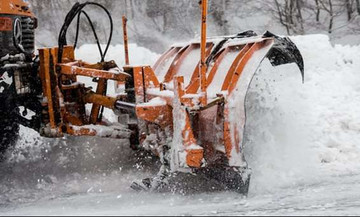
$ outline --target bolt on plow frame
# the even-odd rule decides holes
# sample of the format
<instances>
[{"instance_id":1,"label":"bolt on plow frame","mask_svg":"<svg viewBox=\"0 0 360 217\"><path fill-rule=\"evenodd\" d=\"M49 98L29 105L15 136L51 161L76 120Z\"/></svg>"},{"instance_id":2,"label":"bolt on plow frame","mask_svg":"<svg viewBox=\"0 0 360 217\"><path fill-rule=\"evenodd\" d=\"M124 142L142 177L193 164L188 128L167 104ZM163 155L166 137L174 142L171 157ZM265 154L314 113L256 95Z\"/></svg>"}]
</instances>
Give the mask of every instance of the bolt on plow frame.
<instances>
[{"instance_id":1,"label":"bolt on plow frame","mask_svg":"<svg viewBox=\"0 0 360 217\"><path fill-rule=\"evenodd\" d=\"M29 109L36 113L34 120L21 122L23 125L36 129L44 137L61 137L67 134L77 136L98 136L122 139L130 139L132 149L148 150L159 157L162 165L158 174L151 178L146 178L131 185L134 190L159 190L167 188L170 182L183 174L205 177L225 189L247 194L250 182L251 170L246 161L243 148L244 132L246 121L245 103L247 92L253 77L262 61L267 57L274 66L290 63L297 63L304 80L304 64L301 54L293 42L288 37L279 37L269 32L259 35L250 30L233 36L207 37L206 33L207 11L207 0L202 0L200 4L202 9L201 39L174 45L162 55L153 66L129 66L126 25L127 19L123 16L126 64L121 70L114 61L105 62L105 58L112 36L113 25L111 16L108 10L97 2L76 3L67 15L59 36L59 43L57 47L39 49L39 58L35 58L31 61L32 71L36 72L35 79L41 87L34 94L40 96L40 103ZM81 14L85 16L94 31L94 36L98 44L102 60L94 65L75 59L74 50L77 40L73 46L68 46L66 38L67 29L76 17L79 23ZM105 51L102 50L95 30L89 16L84 9L88 5L97 6L105 11L111 24L109 40ZM107 84L110 79L119 84L125 84L125 92L113 97L107 95ZM119 116L119 123L111 123L102 117L104 107L111 109ZM97 84L96 91L78 81L77 75L92 78ZM87 103L92 105L90 113L85 110ZM2 65L2 72L6 66ZM29 106L24 105L26 110Z\"/></svg>"}]
</instances>

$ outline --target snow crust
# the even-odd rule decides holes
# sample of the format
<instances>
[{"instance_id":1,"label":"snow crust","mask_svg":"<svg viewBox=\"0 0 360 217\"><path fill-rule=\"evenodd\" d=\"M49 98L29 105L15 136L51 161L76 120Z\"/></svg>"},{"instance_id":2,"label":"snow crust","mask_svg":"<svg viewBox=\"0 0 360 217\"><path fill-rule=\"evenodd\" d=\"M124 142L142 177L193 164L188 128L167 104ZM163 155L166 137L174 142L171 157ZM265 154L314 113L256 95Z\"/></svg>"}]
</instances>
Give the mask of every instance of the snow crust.
<instances>
[{"instance_id":1,"label":"snow crust","mask_svg":"<svg viewBox=\"0 0 360 217\"><path fill-rule=\"evenodd\" d=\"M162 98L160 97L156 97L152 99L149 102L145 103L144 103L141 105L148 106L161 106L166 105L166 101Z\"/></svg>"},{"instance_id":2,"label":"snow crust","mask_svg":"<svg viewBox=\"0 0 360 217\"><path fill-rule=\"evenodd\" d=\"M0 164L0 213L6 215L19 215L23 214L42 215L66 214L77 215L111 214L116 215L156 214L199 215L250 215L273 214L281 215L308 214L359 214L359 207L360 145L360 46L331 45L328 36L322 35L291 36L302 53L305 64L305 83L301 84L301 77L294 63L273 68L267 59L263 62L252 82L246 102L247 121L245 127L244 150L246 159L253 172L248 199L229 192L182 195L178 194L134 193L128 187L135 178L143 178L155 173L159 167L149 158L136 156L129 148L125 141L107 139L85 138L43 139L36 132L22 127L20 133L20 140L14 149L9 151L7 160ZM143 64L156 59L158 55L131 44L130 49L130 62ZM91 62L96 60L96 45L87 45L76 52L78 56ZM121 65L123 49L120 45L110 48L109 54ZM112 120L118 117L106 112L105 116Z\"/></svg>"}]
</instances>

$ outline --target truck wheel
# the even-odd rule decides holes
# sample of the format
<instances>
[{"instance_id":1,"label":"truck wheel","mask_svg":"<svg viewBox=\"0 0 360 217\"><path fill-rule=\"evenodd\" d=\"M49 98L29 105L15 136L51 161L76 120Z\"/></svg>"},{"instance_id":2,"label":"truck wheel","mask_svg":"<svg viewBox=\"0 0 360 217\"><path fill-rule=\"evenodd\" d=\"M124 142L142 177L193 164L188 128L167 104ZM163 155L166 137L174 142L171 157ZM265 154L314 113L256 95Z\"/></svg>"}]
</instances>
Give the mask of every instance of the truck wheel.
<instances>
[{"instance_id":1,"label":"truck wheel","mask_svg":"<svg viewBox=\"0 0 360 217\"><path fill-rule=\"evenodd\" d=\"M19 132L19 124L14 121L13 118L6 117L5 114L1 114L0 117L0 158L1 160L3 156L7 149L14 146L18 138Z\"/></svg>"}]
</instances>

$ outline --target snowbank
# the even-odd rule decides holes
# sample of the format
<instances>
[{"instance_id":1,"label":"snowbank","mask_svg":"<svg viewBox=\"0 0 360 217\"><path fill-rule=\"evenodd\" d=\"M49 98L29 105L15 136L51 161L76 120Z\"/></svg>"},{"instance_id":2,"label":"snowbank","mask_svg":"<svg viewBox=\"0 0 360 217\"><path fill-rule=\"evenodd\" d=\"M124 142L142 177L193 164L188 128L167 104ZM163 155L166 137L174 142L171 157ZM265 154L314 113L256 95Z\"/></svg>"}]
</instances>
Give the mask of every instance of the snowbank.
<instances>
[{"instance_id":1,"label":"snowbank","mask_svg":"<svg viewBox=\"0 0 360 217\"><path fill-rule=\"evenodd\" d=\"M292 39L303 54L305 65L305 81L303 85L295 64L285 65L273 68L267 60L262 64L254 81L248 97L247 108L248 115L246 133L247 137L246 148L249 163L253 169L252 185L253 191L260 190L276 191L277 187L286 187L319 182L328 176L360 172L360 78L359 74L360 66L360 46L353 46L331 45L328 36L322 35L293 36Z\"/></svg>"},{"instance_id":2,"label":"snowbank","mask_svg":"<svg viewBox=\"0 0 360 217\"><path fill-rule=\"evenodd\" d=\"M131 65L153 65L159 56L159 54L153 52L143 47L140 47L135 44L129 44L129 57ZM93 44L87 44L80 47L76 50L76 57L92 63L100 62L100 57L97 45ZM109 49L107 56L105 60L107 61L114 60L120 67L125 65L124 46L119 44L114 46L112 44ZM105 50L105 45L102 45L102 49Z\"/></svg>"}]
</instances>

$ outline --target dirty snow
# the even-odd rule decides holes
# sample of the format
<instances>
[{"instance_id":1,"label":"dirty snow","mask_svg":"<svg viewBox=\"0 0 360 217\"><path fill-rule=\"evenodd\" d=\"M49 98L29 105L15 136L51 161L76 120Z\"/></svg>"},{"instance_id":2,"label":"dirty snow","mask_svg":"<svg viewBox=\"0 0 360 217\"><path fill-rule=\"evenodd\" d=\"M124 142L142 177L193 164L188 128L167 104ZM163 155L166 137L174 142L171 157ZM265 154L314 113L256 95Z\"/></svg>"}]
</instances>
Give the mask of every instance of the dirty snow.
<instances>
[{"instance_id":1,"label":"dirty snow","mask_svg":"<svg viewBox=\"0 0 360 217\"><path fill-rule=\"evenodd\" d=\"M331 45L327 35L309 35L292 37L304 56L305 64L305 83L302 85L300 74L294 64L272 67L268 61L264 61L253 81L247 100L247 118L245 144L246 157L253 172L249 195L246 199L231 192L211 193L197 193L184 195L175 193L137 193L128 188L133 179L143 178L155 173L159 165L152 159L146 156L139 156L130 150L126 142L108 139L85 138L41 139L35 131L21 128L21 138L14 150L8 153L8 160L0 165L0 215L165 215L308 215L341 215L358 214L360 210L360 125L360 46ZM157 55L150 52L143 60L144 49L134 46L131 63L144 64L145 59L156 59ZM96 46L89 46L87 51L77 53L82 57L87 56L95 50ZM122 46L115 46L119 48L109 52L118 52L117 59L122 59Z\"/></svg>"}]
</instances>

